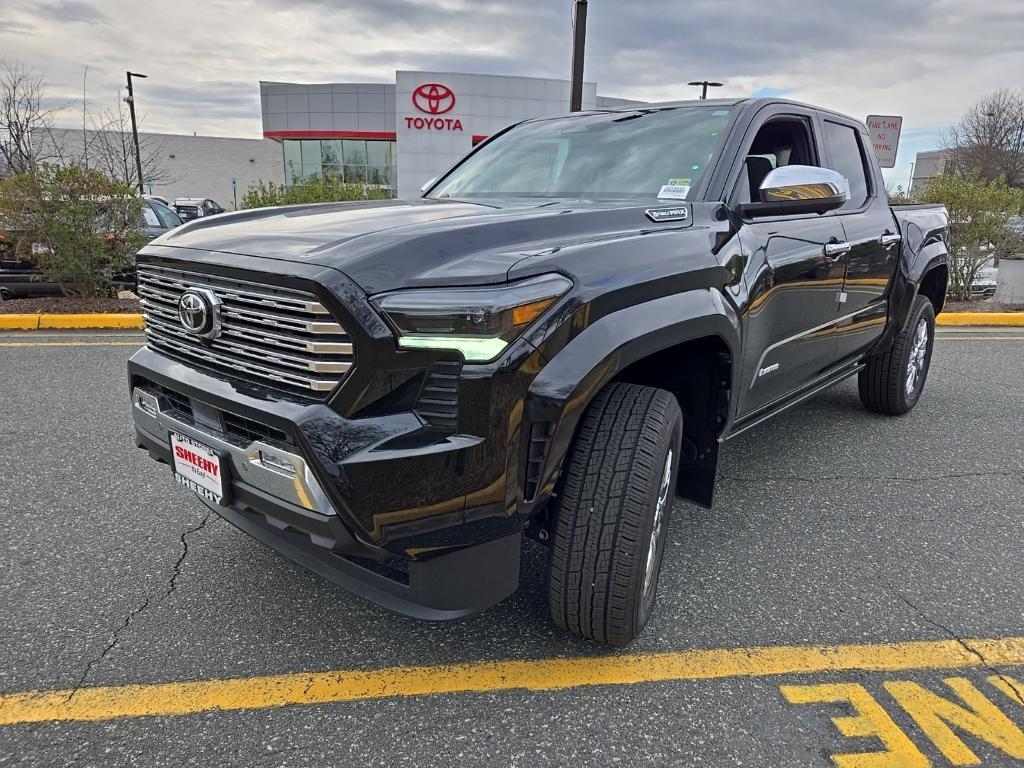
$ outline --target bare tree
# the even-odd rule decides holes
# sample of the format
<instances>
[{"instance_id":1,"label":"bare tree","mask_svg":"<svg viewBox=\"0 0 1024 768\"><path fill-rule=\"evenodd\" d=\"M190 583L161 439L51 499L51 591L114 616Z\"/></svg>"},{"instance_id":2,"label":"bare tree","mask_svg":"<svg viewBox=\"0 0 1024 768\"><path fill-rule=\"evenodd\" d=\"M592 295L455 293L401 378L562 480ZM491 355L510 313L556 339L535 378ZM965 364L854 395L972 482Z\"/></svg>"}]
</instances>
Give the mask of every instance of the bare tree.
<instances>
[{"instance_id":1,"label":"bare tree","mask_svg":"<svg viewBox=\"0 0 1024 768\"><path fill-rule=\"evenodd\" d=\"M93 116L87 146L83 154L88 157L89 165L103 172L113 179L135 187L139 184L130 119L119 91L115 109L107 109ZM142 181L163 182L172 181L171 175L162 164L164 153L164 142L156 137L140 134L139 146L143 176Z\"/></svg>"},{"instance_id":2,"label":"bare tree","mask_svg":"<svg viewBox=\"0 0 1024 768\"><path fill-rule=\"evenodd\" d=\"M39 72L18 62L9 62L5 60L0 63L0 173L20 173L33 170L42 162L50 160L63 161L62 143L53 136L53 118L63 107L48 106L45 95L46 84ZM44 137L50 140L39 141Z\"/></svg>"},{"instance_id":3,"label":"bare tree","mask_svg":"<svg viewBox=\"0 0 1024 768\"><path fill-rule=\"evenodd\" d=\"M943 138L943 146L957 173L968 175L976 173L989 182L1001 176L1012 186L1024 186L1024 94L1004 89L983 97L973 105Z\"/></svg>"}]
</instances>

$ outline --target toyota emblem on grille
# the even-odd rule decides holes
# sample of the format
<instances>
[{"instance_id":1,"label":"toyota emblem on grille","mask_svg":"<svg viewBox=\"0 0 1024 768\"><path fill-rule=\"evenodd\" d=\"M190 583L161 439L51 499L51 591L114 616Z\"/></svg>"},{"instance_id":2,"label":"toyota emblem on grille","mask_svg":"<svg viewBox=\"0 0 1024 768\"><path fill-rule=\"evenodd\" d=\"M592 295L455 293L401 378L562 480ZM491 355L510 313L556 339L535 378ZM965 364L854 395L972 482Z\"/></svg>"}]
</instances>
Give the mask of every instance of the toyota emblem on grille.
<instances>
[{"instance_id":1,"label":"toyota emblem on grille","mask_svg":"<svg viewBox=\"0 0 1024 768\"><path fill-rule=\"evenodd\" d=\"M190 288L183 292L178 300L178 315L180 323L185 330L191 334L210 339L219 335L221 328L220 307L221 301L213 291L205 288Z\"/></svg>"},{"instance_id":2,"label":"toyota emblem on grille","mask_svg":"<svg viewBox=\"0 0 1024 768\"><path fill-rule=\"evenodd\" d=\"M428 114L435 115L443 114L453 109L455 105L455 94L448 86L437 83L427 83L419 86L412 92L412 102L417 109Z\"/></svg>"}]
</instances>

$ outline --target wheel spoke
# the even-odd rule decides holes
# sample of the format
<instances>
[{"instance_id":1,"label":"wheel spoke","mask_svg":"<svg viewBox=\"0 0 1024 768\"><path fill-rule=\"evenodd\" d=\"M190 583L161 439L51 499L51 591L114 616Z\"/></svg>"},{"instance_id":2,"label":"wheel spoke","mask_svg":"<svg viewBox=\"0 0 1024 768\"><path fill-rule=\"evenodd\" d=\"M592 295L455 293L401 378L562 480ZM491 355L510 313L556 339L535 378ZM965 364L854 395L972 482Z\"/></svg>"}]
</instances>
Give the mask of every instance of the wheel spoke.
<instances>
[{"instance_id":1,"label":"wheel spoke","mask_svg":"<svg viewBox=\"0 0 1024 768\"><path fill-rule=\"evenodd\" d=\"M663 470L648 549L645 567L643 594L647 594L652 586L657 565L657 559L658 543L661 537L665 512L667 507L671 489L671 481L673 466L673 450L669 449Z\"/></svg>"}]
</instances>

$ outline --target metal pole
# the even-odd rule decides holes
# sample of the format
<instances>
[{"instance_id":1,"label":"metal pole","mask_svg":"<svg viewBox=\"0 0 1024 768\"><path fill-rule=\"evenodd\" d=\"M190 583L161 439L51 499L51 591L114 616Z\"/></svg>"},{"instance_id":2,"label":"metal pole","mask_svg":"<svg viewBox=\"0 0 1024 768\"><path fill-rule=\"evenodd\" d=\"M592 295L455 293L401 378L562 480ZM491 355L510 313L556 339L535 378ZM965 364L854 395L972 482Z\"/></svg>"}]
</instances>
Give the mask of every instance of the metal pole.
<instances>
[{"instance_id":1,"label":"metal pole","mask_svg":"<svg viewBox=\"0 0 1024 768\"><path fill-rule=\"evenodd\" d=\"M132 82L133 73L128 70L127 75L128 100L129 105L137 172L138 176L138 188L140 193L144 194L144 190L140 150L138 134ZM146 77L145 75L141 75L135 74L136 77Z\"/></svg>"},{"instance_id":2,"label":"metal pole","mask_svg":"<svg viewBox=\"0 0 1024 768\"><path fill-rule=\"evenodd\" d=\"M571 72L571 84L570 111L582 111L582 105L584 62L587 10L588 4L587 0L574 0L573 15L573 42Z\"/></svg>"},{"instance_id":3,"label":"metal pole","mask_svg":"<svg viewBox=\"0 0 1024 768\"><path fill-rule=\"evenodd\" d=\"M701 99L705 100L707 95L708 81L704 80L702 84L702 88Z\"/></svg>"},{"instance_id":4,"label":"metal pole","mask_svg":"<svg viewBox=\"0 0 1024 768\"><path fill-rule=\"evenodd\" d=\"M910 177L907 189L908 196L912 190L913 178L915 162L910 162Z\"/></svg>"}]
</instances>

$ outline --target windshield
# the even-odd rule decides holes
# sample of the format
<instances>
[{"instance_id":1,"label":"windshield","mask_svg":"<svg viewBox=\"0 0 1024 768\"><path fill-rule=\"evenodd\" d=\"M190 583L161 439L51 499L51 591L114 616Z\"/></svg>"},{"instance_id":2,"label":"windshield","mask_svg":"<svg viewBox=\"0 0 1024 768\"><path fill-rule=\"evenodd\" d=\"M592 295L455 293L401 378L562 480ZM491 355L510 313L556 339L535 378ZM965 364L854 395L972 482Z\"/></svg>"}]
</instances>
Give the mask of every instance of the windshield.
<instances>
[{"instance_id":1,"label":"windshield","mask_svg":"<svg viewBox=\"0 0 1024 768\"><path fill-rule=\"evenodd\" d=\"M717 105L641 109L634 111L578 115L533 121L518 126L479 149L432 190L428 198L564 198L598 200L646 198L688 199L720 149L730 110Z\"/></svg>"}]
</instances>

